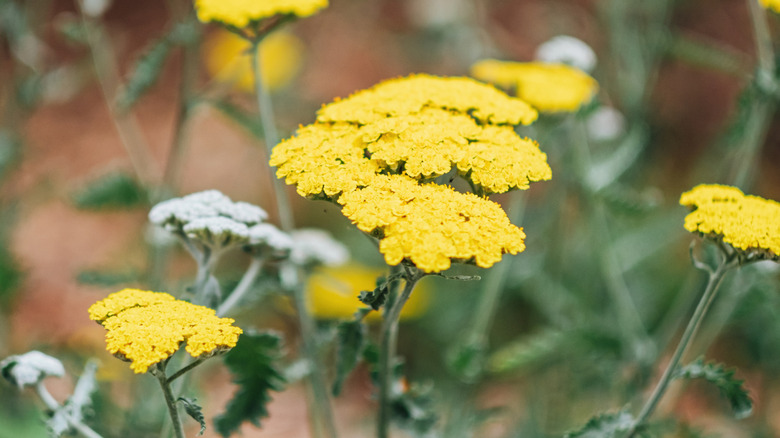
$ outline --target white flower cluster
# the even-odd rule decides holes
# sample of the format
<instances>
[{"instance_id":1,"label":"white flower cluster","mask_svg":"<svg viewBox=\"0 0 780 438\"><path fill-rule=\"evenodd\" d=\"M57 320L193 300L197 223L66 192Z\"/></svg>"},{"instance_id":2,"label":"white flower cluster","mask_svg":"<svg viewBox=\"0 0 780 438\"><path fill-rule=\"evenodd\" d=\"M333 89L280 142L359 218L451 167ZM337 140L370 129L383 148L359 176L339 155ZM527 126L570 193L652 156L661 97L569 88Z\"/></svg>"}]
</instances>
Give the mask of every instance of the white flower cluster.
<instances>
[{"instance_id":1,"label":"white flower cluster","mask_svg":"<svg viewBox=\"0 0 780 438\"><path fill-rule=\"evenodd\" d=\"M62 377L65 373L63 365L59 360L55 358L34 350L24 354L11 356L0 362L0 371L2 371L2 375L20 388L37 384L46 377L51 376Z\"/></svg>"},{"instance_id":2,"label":"white flower cluster","mask_svg":"<svg viewBox=\"0 0 780 438\"><path fill-rule=\"evenodd\" d=\"M316 229L301 229L291 232L293 246L290 254L290 258L293 263L300 265L312 264L315 263L330 266L336 266L344 264L349 258L349 253L347 248L341 243L330 236L327 232Z\"/></svg>"},{"instance_id":3,"label":"white flower cluster","mask_svg":"<svg viewBox=\"0 0 780 438\"><path fill-rule=\"evenodd\" d=\"M577 38L564 35L559 35L545 42L538 47L536 53L536 59L543 62L554 63L561 63L569 65L590 74L595 69L597 62L596 54L588 44Z\"/></svg>"},{"instance_id":4,"label":"white flower cluster","mask_svg":"<svg viewBox=\"0 0 780 438\"><path fill-rule=\"evenodd\" d=\"M260 224L269 217L266 211L259 207L245 202L234 202L227 196L216 190L208 190L169 200L157 204L150 211L148 216L151 223L167 230L175 234L184 235L190 238L209 244L223 247L228 245L246 243L250 241L250 227Z\"/></svg>"}]
</instances>

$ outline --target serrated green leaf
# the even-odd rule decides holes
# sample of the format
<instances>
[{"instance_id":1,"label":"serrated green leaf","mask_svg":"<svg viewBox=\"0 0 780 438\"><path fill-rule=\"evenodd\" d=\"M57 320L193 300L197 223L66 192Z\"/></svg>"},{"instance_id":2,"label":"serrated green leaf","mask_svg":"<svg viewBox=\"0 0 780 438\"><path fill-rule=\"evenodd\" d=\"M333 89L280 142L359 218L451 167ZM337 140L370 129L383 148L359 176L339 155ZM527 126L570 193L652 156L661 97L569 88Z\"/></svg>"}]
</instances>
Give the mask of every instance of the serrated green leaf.
<instances>
[{"instance_id":1,"label":"serrated green leaf","mask_svg":"<svg viewBox=\"0 0 780 438\"><path fill-rule=\"evenodd\" d=\"M703 357L701 357L676 371L674 377L686 379L703 379L715 385L730 404L736 418L741 419L750 416L752 412L753 404L748 392L743 385L744 381L734 378L735 369L725 369L723 364L711 362L705 362Z\"/></svg>"},{"instance_id":2,"label":"serrated green leaf","mask_svg":"<svg viewBox=\"0 0 780 438\"><path fill-rule=\"evenodd\" d=\"M187 44L198 37L198 27L189 22L183 22L173 27L167 34L151 43L135 64L134 68L123 88L122 92L117 100L117 108L121 111L126 111L136 103L157 81L169 55L174 48L180 45Z\"/></svg>"},{"instance_id":3,"label":"serrated green leaf","mask_svg":"<svg viewBox=\"0 0 780 438\"><path fill-rule=\"evenodd\" d=\"M424 437L429 435L438 420L438 416L435 411L435 403L432 393L432 385L419 385L415 384L392 400L391 407L391 420L400 427L407 430L414 436Z\"/></svg>"},{"instance_id":4,"label":"serrated green leaf","mask_svg":"<svg viewBox=\"0 0 780 438\"><path fill-rule=\"evenodd\" d=\"M333 385L332 390L333 396L338 396L341 392L344 380L355 367L359 361L365 344L366 327L361 318L357 320L345 321L340 323L337 328L337 339L336 376Z\"/></svg>"},{"instance_id":5,"label":"serrated green leaf","mask_svg":"<svg viewBox=\"0 0 780 438\"><path fill-rule=\"evenodd\" d=\"M545 358L559 349L565 339L564 334L556 330L547 330L534 334L525 336L501 348L489 356L487 363L487 368L490 372L499 373L520 369Z\"/></svg>"},{"instance_id":6,"label":"serrated green leaf","mask_svg":"<svg viewBox=\"0 0 780 438\"><path fill-rule=\"evenodd\" d=\"M74 204L79 208L97 210L97 209L126 208L131 208L146 204L148 201L148 196L146 190L138 184L138 182L131 177L121 172L113 172L97 178L78 191L72 196Z\"/></svg>"},{"instance_id":7,"label":"serrated green leaf","mask_svg":"<svg viewBox=\"0 0 780 438\"><path fill-rule=\"evenodd\" d=\"M632 427L635 421L632 415L625 411L621 411L614 413L609 413L601 414L590 419L583 428L575 432L566 433L565 438L622 438Z\"/></svg>"},{"instance_id":8,"label":"serrated green leaf","mask_svg":"<svg viewBox=\"0 0 780 438\"><path fill-rule=\"evenodd\" d=\"M377 286L377 288L373 291L361 291L358 297L361 302L369 306L374 310L379 310L386 302L389 290L387 282Z\"/></svg>"},{"instance_id":9,"label":"serrated green leaf","mask_svg":"<svg viewBox=\"0 0 780 438\"><path fill-rule=\"evenodd\" d=\"M281 372L277 367L276 362L282 354L282 339L280 335L271 331L261 332L247 331L239 337L237 345L225 355L224 361L233 374L233 380L239 387L233 398L228 404L225 412L214 420L216 431L225 438L238 430L242 423L248 421L255 425L260 427L260 419L268 416L266 405L271 400L270 391L280 391L285 381Z\"/></svg>"},{"instance_id":10,"label":"serrated green leaf","mask_svg":"<svg viewBox=\"0 0 780 438\"><path fill-rule=\"evenodd\" d=\"M179 397L177 401L182 404L184 408L186 413L200 424L201 428L198 435L201 435L205 432L206 428L205 416L202 412L202 407L195 403L197 399L191 398Z\"/></svg>"}]
</instances>

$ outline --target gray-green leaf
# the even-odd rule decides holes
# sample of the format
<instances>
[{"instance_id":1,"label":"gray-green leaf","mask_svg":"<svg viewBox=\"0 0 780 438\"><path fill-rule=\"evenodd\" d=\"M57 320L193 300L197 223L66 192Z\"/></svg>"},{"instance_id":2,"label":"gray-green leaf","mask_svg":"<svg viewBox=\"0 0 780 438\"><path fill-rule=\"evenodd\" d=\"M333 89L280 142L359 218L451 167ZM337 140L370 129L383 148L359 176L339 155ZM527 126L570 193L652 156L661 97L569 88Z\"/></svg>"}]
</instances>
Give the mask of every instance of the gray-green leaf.
<instances>
[{"instance_id":1,"label":"gray-green leaf","mask_svg":"<svg viewBox=\"0 0 780 438\"><path fill-rule=\"evenodd\" d=\"M195 403L197 399L191 398L179 397L177 401L181 403L184 407L185 411L190 417L194 419L200 424L201 428L198 435L201 435L205 432L206 428L205 416L202 412L202 407Z\"/></svg>"},{"instance_id":2,"label":"gray-green leaf","mask_svg":"<svg viewBox=\"0 0 780 438\"><path fill-rule=\"evenodd\" d=\"M338 326L337 331L338 346L337 344L336 371L336 377L332 389L333 395L338 396L341 392L344 380L355 367L361 357L364 346L366 328L361 319L341 322Z\"/></svg>"},{"instance_id":3,"label":"gray-green leaf","mask_svg":"<svg viewBox=\"0 0 780 438\"><path fill-rule=\"evenodd\" d=\"M753 404L748 392L743 385L744 381L734 378L735 369L725 369L723 364L714 363L714 362L705 363L704 358L702 357L676 371L674 377L688 379L703 379L715 385L730 404L736 418L741 419L750 416L752 412Z\"/></svg>"},{"instance_id":4,"label":"gray-green leaf","mask_svg":"<svg viewBox=\"0 0 780 438\"><path fill-rule=\"evenodd\" d=\"M621 411L614 413L609 413L601 414L590 419L583 428L575 432L566 433L565 438L622 438L632 427L635 421L631 414L625 411Z\"/></svg>"}]
</instances>

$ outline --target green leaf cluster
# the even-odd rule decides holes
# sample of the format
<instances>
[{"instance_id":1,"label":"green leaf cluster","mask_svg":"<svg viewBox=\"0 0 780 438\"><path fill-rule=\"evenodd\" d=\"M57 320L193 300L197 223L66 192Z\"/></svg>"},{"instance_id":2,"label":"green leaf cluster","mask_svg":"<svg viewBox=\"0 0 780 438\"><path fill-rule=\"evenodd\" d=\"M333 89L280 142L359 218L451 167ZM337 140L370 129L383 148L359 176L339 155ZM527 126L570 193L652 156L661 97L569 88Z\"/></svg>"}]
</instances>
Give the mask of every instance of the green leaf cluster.
<instances>
[{"instance_id":1,"label":"green leaf cluster","mask_svg":"<svg viewBox=\"0 0 780 438\"><path fill-rule=\"evenodd\" d=\"M280 335L272 331L256 332L244 332L240 337L236 346L225 355L224 361L233 374L233 380L239 387L237 391L227 406L226 411L215 419L215 428L220 435L226 437L237 431L244 422L249 422L260 427L260 419L268 416L267 404L271 401L270 391L281 391L285 380L277 362L282 355L282 339Z\"/></svg>"}]
</instances>

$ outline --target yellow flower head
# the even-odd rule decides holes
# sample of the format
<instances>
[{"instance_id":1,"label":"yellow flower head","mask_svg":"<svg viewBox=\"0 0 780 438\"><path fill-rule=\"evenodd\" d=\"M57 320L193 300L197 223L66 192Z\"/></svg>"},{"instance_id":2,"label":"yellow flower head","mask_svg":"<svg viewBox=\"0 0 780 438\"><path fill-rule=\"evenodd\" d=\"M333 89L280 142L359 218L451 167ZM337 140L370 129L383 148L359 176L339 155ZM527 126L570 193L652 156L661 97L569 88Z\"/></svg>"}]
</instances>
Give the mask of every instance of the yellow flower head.
<instances>
[{"instance_id":1,"label":"yellow flower head","mask_svg":"<svg viewBox=\"0 0 780 438\"><path fill-rule=\"evenodd\" d=\"M538 116L537 112L522 100L512 98L491 86L466 77L440 77L423 74L419 74L385 81L369 89L360 91L347 98L324 106L318 113L317 121L322 123L329 122L348 122L362 125L389 117L416 114L426 108L439 108L470 115L479 122L495 124L531 124Z\"/></svg>"},{"instance_id":2,"label":"yellow flower head","mask_svg":"<svg viewBox=\"0 0 780 438\"><path fill-rule=\"evenodd\" d=\"M92 305L89 309L90 319L95 320L106 328L106 342L108 351L118 357L131 361L131 368L137 373L145 373L149 367L166 359L175 353L183 342L186 342L186 351L193 357L207 356L233 348L243 330L232 325L235 320L228 318L218 318L212 309L176 299L167 293L153 292L134 289L123 289Z\"/></svg>"},{"instance_id":3,"label":"yellow flower head","mask_svg":"<svg viewBox=\"0 0 780 438\"><path fill-rule=\"evenodd\" d=\"M721 239L739 251L746 253L755 253L764 258L776 260L780 259L780 203L755 196L745 195L738 188L720 185L700 185L681 195L680 204L693 208L692 212L686 216L684 225L686 230Z\"/></svg>"},{"instance_id":4,"label":"yellow flower head","mask_svg":"<svg viewBox=\"0 0 780 438\"><path fill-rule=\"evenodd\" d=\"M357 298L361 291L374 289L377 278L384 274L386 270L371 268L356 264L350 264L339 267L321 268L316 270L309 278L307 285L309 310L315 316L322 319L343 319L350 318L359 308L367 307ZM430 290L426 286L426 282L420 282L416 287L408 302L404 306L400 315L401 319L413 319L422 315L427 309ZM381 318L379 312L372 312L366 317L370 320L377 320Z\"/></svg>"},{"instance_id":5,"label":"yellow flower head","mask_svg":"<svg viewBox=\"0 0 780 438\"><path fill-rule=\"evenodd\" d=\"M448 269L453 261L473 261L476 265L486 268L501 260L503 253L517 254L525 249L523 231L510 223L505 213L498 204L470 193L459 193L446 186L442 186L431 183L422 185L411 179L400 175L377 175L369 186L343 195L337 201L343 205L342 213L365 232L378 234L381 238L380 249L389 265L396 265L404 259L408 259L425 272L438 272Z\"/></svg>"},{"instance_id":6,"label":"yellow flower head","mask_svg":"<svg viewBox=\"0 0 780 438\"><path fill-rule=\"evenodd\" d=\"M210 34L204 45L204 60L206 69L209 75L218 81L232 85L238 90L250 93L254 91L254 78L249 51L250 43L245 39L231 32L222 29L218 29ZM265 37L259 46L260 63L263 82L269 90L273 91L286 87L295 78L302 64L303 52L303 43L293 34L282 30L274 32Z\"/></svg>"},{"instance_id":7,"label":"yellow flower head","mask_svg":"<svg viewBox=\"0 0 780 438\"><path fill-rule=\"evenodd\" d=\"M545 112L564 112L575 111L583 105L591 101L598 89L598 83L591 77L580 70L564 64L536 62L530 62L524 63L487 59L475 63L471 69L471 75L478 79L495 84L503 88L514 90L518 97L526 101L539 110Z\"/></svg>"},{"instance_id":8,"label":"yellow flower head","mask_svg":"<svg viewBox=\"0 0 780 438\"><path fill-rule=\"evenodd\" d=\"M395 265L406 259L428 274L448 269L452 261L472 262L486 268L501 259L503 253L518 253L524 249L524 232L510 223L500 206L476 195L459 193L448 187L429 183L435 178L456 169L481 195L528 188L530 182L551 179L551 171L544 155L534 141L520 138L511 125L532 122L537 116L536 111L520 99L512 98L492 87L467 78L444 78L427 75L413 75L405 78L390 80L322 107L314 124L299 128L295 136L277 145L271 154L270 165L277 167L277 176L296 186L302 196L332 200L342 205L342 212L363 231L381 239L380 250L389 264Z\"/></svg>"},{"instance_id":9,"label":"yellow flower head","mask_svg":"<svg viewBox=\"0 0 780 438\"><path fill-rule=\"evenodd\" d=\"M780 13L780 0L759 0L760 3L764 8L771 9L775 12Z\"/></svg>"},{"instance_id":10,"label":"yellow flower head","mask_svg":"<svg viewBox=\"0 0 780 438\"><path fill-rule=\"evenodd\" d=\"M199 19L203 22L218 22L234 28L244 28L252 22L258 21L279 14L291 14L300 17L307 17L328 6L328 0L195 0L195 8Z\"/></svg>"}]
</instances>

